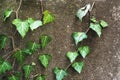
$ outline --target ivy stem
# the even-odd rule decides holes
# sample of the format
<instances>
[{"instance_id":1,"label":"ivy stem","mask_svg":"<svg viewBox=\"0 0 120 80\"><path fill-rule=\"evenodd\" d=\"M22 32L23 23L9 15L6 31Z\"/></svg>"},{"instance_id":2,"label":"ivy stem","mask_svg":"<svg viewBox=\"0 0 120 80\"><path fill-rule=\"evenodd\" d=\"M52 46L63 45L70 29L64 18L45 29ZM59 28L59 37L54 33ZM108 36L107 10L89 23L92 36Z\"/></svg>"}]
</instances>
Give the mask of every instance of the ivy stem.
<instances>
[{"instance_id":1,"label":"ivy stem","mask_svg":"<svg viewBox=\"0 0 120 80\"><path fill-rule=\"evenodd\" d=\"M91 12L95 4L95 0L92 4L92 5L88 13L89 13L89 24L90 26L90 24L91 20L90 22L91 16ZM88 28L85 32L87 34L90 29L89 26Z\"/></svg>"},{"instance_id":2,"label":"ivy stem","mask_svg":"<svg viewBox=\"0 0 120 80\"><path fill-rule=\"evenodd\" d=\"M22 0L20 0L19 6L18 7L16 11L16 18L20 17L19 16L19 11L21 7L22 3Z\"/></svg>"},{"instance_id":3,"label":"ivy stem","mask_svg":"<svg viewBox=\"0 0 120 80\"><path fill-rule=\"evenodd\" d=\"M12 66L14 69L15 62L15 58L14 58Z\"/></svg>"},{"instance_id":4,"label":"ivy stem","mask_svg":"<svg viewBox=\"0 0 120 80\"><path fill-rule=\"evenodd\" d=\"M67 71L69 67L73 64L73 62L71 63L67 66L65 70Z\"/></svg>"},{"instance_id":5,"label":"ivy stem","mask_svg":"<svg viewBox=\"0 0 120 80\"><path fill-rule=\"evenodd\" d=\"M8 37L10 38L12 42L12 47L14 51L15 48L15 42L13 37L11 36Z\"/></svg>"},{"instance_id":6,"label":"ivy stem","mask_svg":"<svg viewBox=\"0 0 120 80\"><path fill-rule=\"evenodd\" d=\"M41 15L40 19L42 19L43 15L43 0L40 0L40 11Z\"/></svg>"}]
</instances>

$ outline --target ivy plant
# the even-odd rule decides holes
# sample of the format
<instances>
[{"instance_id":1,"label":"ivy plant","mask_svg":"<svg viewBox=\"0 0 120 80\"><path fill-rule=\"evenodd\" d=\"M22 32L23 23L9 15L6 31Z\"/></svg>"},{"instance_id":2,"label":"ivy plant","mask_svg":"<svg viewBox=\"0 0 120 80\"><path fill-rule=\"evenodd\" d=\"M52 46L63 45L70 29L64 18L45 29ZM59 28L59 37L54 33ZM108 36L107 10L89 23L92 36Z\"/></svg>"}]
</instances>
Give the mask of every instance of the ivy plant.
<instances>
[{"instance_id":1,"label":"ivy plant","mask_svg":"<svg viewBox=\"0 0 120 80\"><path fill-rule=\"evenodd\" d=\"M40 54L39 56L39 60L42 65L46 68L48 67L49 62L51 59L52 58L51 55L47 54Z\"/></svg>"},{"instance_id":2,"label":"ivy plant","mask_svg":"<svg viewBox=\"0 0 120 80\"><path fill-rule=\"evenodd\" d=\"M25 78L28 78L30 74L33 70L34 69L32 65L24 65L23 68Z\"/></svg>"},{"instance_id":3,"label":"ivy plant","mask_svg":"<svg viewBox=\"0 0 120 80\"><path fill-rule=\"evenodd\" d=\"M51 37L45 34L44 34L42 35L41 35L39 39L40 39L41 47L43 49L47 46L50 41L51 43L52 38L51 40Z\"/></svg>"},{"instance_id":4,"label":"ivy plant","mask_svg":"<svg viewBox=\"0 0 120 80\"><path fill-rule=\"evenodd\" d=\"M76 52L67 52L66 56L68 56L66 57L70 60L71 64L78 56L78 53Z\"/></svg>"},{"instance_id":5,"label":"ivy plant","mask_svg":"<svg viewBox=\"0 0 120 80\"><path fill-rule=\"evenodd\" d=\"M0 74L7 72L5 71L10 71L12 69L12 65L8 62L4 60L1 58L0 59Z\"/></svg>"},{"instance_id":6,"label":"ivy plant","mask_svg":"<svg viewBox=\"0 0 120 80\"><path fill-rule=\"evenodd\" d=\"M21 73L20 72L16 72L16 73L11 75L11 76L8 77L8 80L20 80Z\"/></svg>"},{"instance_id":7,"label":"ivy plant","mask_svg":"<svg viewBox=\"0 0 120 80\"><path fill-rule=\"evenodd\" d=\"M81 73L82 70L84 65L84 62L76 62L72 64L72 67L79 73Z\"/></svg>"},{"instance_id":8,"label":"ivy plant","mask_svg":"<svg viewBox=\"0 0 120 80\"><path fill-rule=\"evenodd\" d=\"M79 73L81 73L85 64L83 61L76 61L76 59L79 55L80 53L80 57L81 55L84 60L86 57L90 52L90 47L87 45L86 45L84 46L77 47L77 50L78 51L73 52L69 51L66 53L66 57L70 60L70 64L67 66L65 70L64 69L56 68L55 67L54 72L56 76L56 80L62 80L67 74L66 70L67 71L69 67L71 67L76 71ZM99 37L101 36L102 32L102 28L104 28L108 26L107 22L106 22L103 20L98 21L95 17L93 17L89 19L91 21L88 28L85 32L75 32L72 34L72 38L74 39L76 46L78 46L79 43L83 41L83 40L88 38L87 32L91 29L92 30L96 32ZM91 17L90 13L94 5L94 4L93 2L92 6L89 4L88 4L81 8L77 11L76 15L81 22L82 22L82 20L88 13L89 11L89 16Z\"/></svg>"},{"instance_id":9,"label":"ivy plant","mask_svg":"<svg viewBox=\"0 0 120 80\"><path fill-rule=\"evenodd\" d=\"M103 20L97 21L96 18L92 17L94 18L91 18L90 28L97 33L98 36L100 37L102 33L102 28L104 28L108 26L107 22L106 22Z\"/></svg>"},{"instance_id":10,"label":"ivy plant","mask_svg":"<svg viewBox=\"0 0 120 80\"><path fill-rule=\"evenodd\" d=\"M15 25L17 31L18 31L22 38L24 38L29 30L30 29L33 31L39 27L44 25L42 24L47 24L54 21L55 19L54 20L54 15L50 12L47 10L46 10L42 13L44 13L43 20L44 21L40 20L35 20L31 18L29 18L26 20L22 20L18 18L13 20L12 23L14 25ZM6 10L4 14L4 22L9 16L10 18L10 16L13 11L14 10Z\"/></svg>"},{"instance_id":11,"label":"ivy plant","mask_svg":"<svg viewBox=\"0 0 120 80\"><path fill-rule=\"evenodd\" d=\"M46 80L46 75L40 75L38 76L37 76L35 80Z\"/></svg>"},{"instance_id":12,"label":"ivy plant","mask_svg":"<svg viewBox=\"0 0 120 80\"><path fill-rule=\"evenodd\" d=\"M75 41L75 43L76 45L83 40L87 38L87 36L85 32L74 32L72 35L72 36Z\"/></svg>"},{"instance_id":13,"label":"ivy plant","mask_svg":"<svg viewBox=\"0 0 120 80\"><path fill-rule=\"evenodd\" d=\"M66 70L58 68L57 66L55 69L54 67L54 72L56 76L56 80L63 80L64 77L68 75L67 74Z\"/></svg>"},{"instance_id":14,"label":"ivy plant","mask_svg":"<svg viewBox=\"0 0 120 80\"><path fill-rule=\"evenodd\" d=\"M8 38L6 35L0 35L0 49L1 51L4 47L5 48Z\"/></svg>"},{"instance_id":15,"label":"ivy plant","mask_svg":"<svg viewBox=\"0 0 120 80\"><path fill-rule=\"evenodd\" d=\"M8 9L4 12L4 21L6 21L6 19L10 17L10 16L13 11L14 10Z\"/></svg>"}]
</instances>

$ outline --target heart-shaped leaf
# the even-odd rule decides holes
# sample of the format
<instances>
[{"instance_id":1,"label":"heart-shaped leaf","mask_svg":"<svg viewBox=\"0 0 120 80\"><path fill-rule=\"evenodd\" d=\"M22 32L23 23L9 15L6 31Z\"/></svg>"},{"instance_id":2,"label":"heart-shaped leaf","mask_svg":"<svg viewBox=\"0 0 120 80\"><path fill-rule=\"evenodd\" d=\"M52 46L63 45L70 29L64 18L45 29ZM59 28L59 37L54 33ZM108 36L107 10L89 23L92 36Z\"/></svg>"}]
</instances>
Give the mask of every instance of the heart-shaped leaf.
<instances>
[{"instance_id":1,"label":"heart-shaped leaf","mask_svg":"<svg viewBox=\"0 0 120 80\"><path fill-rule=\"evenodd\" d=\"M90 50L89 46L82 46L78 48L78 50L82 57L84 58L89 54Z\"/></svg>"},{"instance_id":2,"label":"heart-shaped leaf","mask_svg":"<svg viewBox=\"0 0 120 80\"><path fill-rule=\"evenodd\" d=\"M67 52L66 57L67 55L67 57L70 61L71 63L77 58L78 54L77 52Z\"/></svg>"},{"instance_id":3,"label":"heart-shaped leaf","mask_svg":"<svg viewBox=\"0 0 120 80\"><path fill-rule=\"evenodd\" d=\"M43 20L43 24L46 24L54 21L55 19L53 15L54 14L52 14L47 10L46 9L43 13L44 15Z\"/></svg>"},{"instance_id":4,"label":"heart-shaped leaf","mask_svg":"<svg viewBox=\"0 0 120 80\"><path fill-rule=\"evenodd\" d=\"M6 42L7 44L8 37L4 35L0 35L0 49L1 51L4 47L5 49Z\"/></svg>"},{"instance_id":5,"label":"heart-shaped leaf","mask_svg":"<svg viewBox=\"0 0 120 80\"><path fill-rule=\"evenodd\" d=\"M104 28L108 26L108 23L103 20L100 20L100 25Z\"/></svg>"},{"instance_id":6,"label":"heart-shaped leaf","mask_svg":"<svg viewBox=\"0 0 120 80\"><path fill-rule=\"evenodd\" d=\"M76 15L82 22L83 17L86 16L86 15L91 7L90 3L89 5L88 3L87 5L81 8L77 11Z\"/></svg>"},{"instance_id":7,"label":"heart-shaped leaf","mask_svg":"<svg viewBox=\"0 0 120 80\"><path fill-rule=\"evenodd\" d=\"M9 71L13 68L12 67L10 63L5 61L1 58L0 59L0 74L7 72L5 71Z\"/></svg>"},{"instance_id":8,"label":"heart-shaped leaf","mask_svg":"<svg viewBox=\"0 0 120 80\"><path fill-rule=\"evenodd\" d=\"M41 45L42 49L44 49L52 39L51 38L51 37L45 34L43 35L41 35L40 38Z\"/></svg>"},{"instance_id":9,"label":"heart-shaped leaf","mask_svg":"<svg viewBox=\"0 0 120 80\"><path fill-rule=\"evenodd\" d=\"M17 50L13 55L14 59L15 57L17 61L21 64L22 64L25 59L25 54L21 51L23 50Z\"/></svg>"},{"instance_id":10,"label":"heart-shaped leaf","mask_svg":"<svg viewBox=\"0 0 120 80\"><path fill-rule=\"evenodd\" d=\"M98 36L100 37L102 33L102 29L100 25L101 24L91 23L90 24L90 28L97 33Z\"/></svg>"},{"instance_id":11,"label":"heart-shaped leaf","mask_svg":"<svg viewBox=\"0 0 120 80\"><path fill-rule=\"evenodd\" d=\"M63 80L64 77L67 76L67 72L64 70L57 67L54 69L54 72L56 76L56 80Z\"/></svg>"},{"instance_id":12,"label":"heart-shaped leaf","mask_svg":"<svg viewBox=\"0 0 120 80\"><path fill-rule=\"evenodd\" d=\"M22 51L25 53L31 55L40 48L40 44L38 44L34 42L30 42L27 44L27 48Z\"/></svg>"},{"instance_id":13,"label":"heart-shaped leaf","mask_svg":"<svg viewBox=\"0 0 120 80\"><path fill-rule=\"evenodd\" d=\"M17 30L20 34L22 37L23 38L24 38L29 29L29 24L27 20L26 21L22 21L19 19L14 19L16 20L12 20L14 21L11 23L15 25Z\"/></svg>"},{"instance_id":14,"label":"heart-shaped leaf","mask_svg":"<svg viewBox=\"0 0 120 80\"><path fill-rule=\"evenodd\" d=\"M82 32L74 32L72 35L73 39L74 37L75 43L76 45L83 40L87 38L87 37L86 33Z\"/></svg>"},{"instance_id":15,"label":"heart-shaped leaf","mask_svg":"<svg viewBox=\"0 0 120 80\"><path fill-rule=\"evenodd\" d=\"M83 62L74 62L76 63L72 64L72 66L78 73L82 73L81 72L83 68L84 64Z\"/></svg>"},{"instance_id":16,"label":"heart-shaped leaf","mask_svg":"<svg viewBox=\"0 0 120 80\"><path fill-rule=\"evenodd\" d=\"M13 11L13 10L8 9L8 11L7 9L4 13L4 21L6 21L6 19L10 17L10 16Z\"/></svg>"},{"instance_id":17,"label":"heart-shaped leaf","mask_svg":"<svg viewBox=\"0 0 120 80\"><path fill-rule=\"evenodd\" d=\"M25 78L28 78L30 74L33 70L33 66L31 65L24 65L23 68Z\"/></svg>"},{"instance_id":18,"label":"heart-shaped leaf","mask_svg":"<svg viewBox=\"0 0 120 80\"><path fill-rule=\"evenodd\" d=\"M32 31L37 28L41 26L42 26L42 21L41 20L38 20L34 21L34 22L30 24L30 28Z\"/></svg>"},{"instance_id":19,"label":"heart-shaped leaf","mask_svg":"<svg viewBox=\"0 0 120 80\"><path fill-rule=\"evenodd\" d=\"M46 80L46 75L39 75L41 76L36 76L38 77L34 80Z\"/></svg>"},{"instance_id":20,"label":"heart-shaped leaf","mask_svg":"<svg viewBox=\"0 0 120 80\"><path fill-rule=\"evenodd\" d=\"M48 67L49 62L51 59L52 58L51 55L47 54L41 54L40 56L39 54L39 59L42 65L46 68Z\"/></svg>"}]
</instances>

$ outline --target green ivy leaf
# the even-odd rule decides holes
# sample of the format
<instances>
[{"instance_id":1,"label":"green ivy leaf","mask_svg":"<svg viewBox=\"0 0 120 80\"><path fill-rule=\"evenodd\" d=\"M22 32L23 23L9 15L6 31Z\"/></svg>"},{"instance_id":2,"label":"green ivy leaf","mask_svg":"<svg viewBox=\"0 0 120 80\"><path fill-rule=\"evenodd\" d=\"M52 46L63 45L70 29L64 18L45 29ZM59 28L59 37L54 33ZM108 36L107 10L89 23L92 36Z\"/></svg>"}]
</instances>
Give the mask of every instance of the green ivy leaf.
<instances>
[{"instance_id":1,"label":"green ivy leaf","mask_svg":"<svg viewBox=\"0 0 120 80\"><path fill-rule=\"evenodd\" d=\"M20 80L20 76L21 76L20 72L19 72L15 73L15 74L8 77L8 80Z\"/></svg>"},{"instance_id":2,"label":"green ivy leaf","mask_svg":"<svg viewBox=\"0 0 120 80\"><path fill-rule=\"evenodd\" d=\"M13 11L13 10L8 9L8 11L7 9L4 13L4 21L6 21L6 19L10 17L10 16Z\"/></svg>"},{"instance_id":3,"label":"green ivy leaf","mask_svg":"<svg viewBox=\"0 0 120 80\"><path fill-rule=\"evenodd\" d=\"M89 46L82 46L78 48L78 50L82 57L84 58L89 54L90 50Z\"/></svg>"},{"instance_id":4,"label":"green ivy leaf","mask_svg":"<svg viewBox=\"0 0 120 80\"><path fill-rule=\"evenodd\" d=\"M0 59L0 74L7 72L5 71L9 71L13 68L12 67L10 63L5 61L1 58Z\"/></svg>"},{"instance_id":5,"label":"green ivy leaf","mask_svg":"<svg viewBox=\"0 0 120 80\"><path fill-rule=\"evenodd\" d=\"M72 66L78 73L82 73L81 72L84 66L84 63L82 62L74 62L76 63L72 64Z\"/></svg>"},{"instance_id":6,"label":"green ivy leaf","mask_svg":"<svg viewBox=\"0 0 120 80\"><path fill-rule=\"evenodd\" d=\"M42 26L42 21L41 20L38 20L34 21L34 22L30 24L30 28L32 31L40 26Z\"/></svg>"},{"instance_id":7,"label":"green ivy leaf","mask_svg":"<svg viewBox=\"0 0 120 80\"><path fill-rule=\"evenodd\" d=\"M55 19L53 15L54 14L52 14L47 10L46 9L43 13L44 15L43 20L43 24L46 24L54 21Z\"/></svg>"},{"instance_id":8,"label":"green ivy leaf","mask_svg":"<svg viewBox=\"0 0 120 80\"><path fill-rule=\"evenodd\" d=\"M32 18L28 18L27 21L29 24L29 25L35 22L36 21Z\"/></svg>"},{"instance_id":9,"label":"green ivy leaf","mask_svg":"<svg viewBox=\"0 0 120 80\"><path fill-rule=\"evenodd\" d=\"M47 54L41 54L43 55L39 55L39 59L42 65L46 68L48 67L49 62L51 59L52 58L51 55Z\"/></svg>"},{"instance_id":10,"label":"green ivy leaf","mask_svg":"<svg viewBox=\"0 0 120 80\"><path fill-rule=\"evenodd\" d=\"M8 37L4 35L0 35L0 49L1 51L4 47L5 49L6 42L7 44Z\"/></svg>"},{"instance_id":11,"label":"green ivy leaf","mask_svg":"<svg viewBox=\"0 0 120 80\"><path fill-rule=\"evenodd\" d=\"M102 33L102 29L100 25L99 24L91 23L90 24L90 28L97 33L98 36L100 37Z\"/></svg>"},{"instance_id":12,"label":"green ivy leaf","mask_svg":"<svg viewBox=\"0 0 120 80\"><path fill-rule=\"evenodd\" d=\"M67 76L67 72L64 70L57 67L54 69L54 72L56 76L56 80L63 80L64 77Z\"/></svg>"},{"instance_id":13,"label":"green ivy leaf","mask_svg":"<svg viewBox=\"0 0 120 80\"><path fill-rule=\"evenodd\" d=\"M44 49L52 39L51 38L50 36L43 34L45 35L41 35L40 38L41 45L42 49Z\"/></svg>"},{"instance_id":14,"label":"green ivy leaf","mask_svg":"<svg viewBox=\"0 0 120 80\"><path fill-rule=\"evenodd\" d=\"M24 65L23 68L25 78L28 78L30 74L33 70L33 66L31 65Z\"/></svg>"},{"instance_id":15,"label":"green ivy leaf","mask_svg":"<svg viewBox=\"0 0 120 80\"><path fill-rule=\"evenodd\" d=\"M67 52L66 57L67 55L67 57L70 61L71 63L77 58L78 54L77 52Z\"/></svg>"},{"instance_id":16,"label":"green ivy leaf","mask_svg":"<svg viewBox=\"0 0 120 80\"><path fill-rule=\"evenodd\" d=\"M24 38L29 29L29 24L27 20L26 21L22 21L19 19L14 19L12 23L12 24L16 26L17 31L19 32L22 37L23 38Z\"/></svg>"},{"instance_id":17,"label":"green ivy leaf","mask_svg":"<svg viewBox=\"0 0 120 80\"><path fill-rule=\"evenodd\" d=\"M8 77L8 80L21 80L19 78L13 75L10 77Z\"/></svg>"},{"instance_id":18,"label":"green ivy leaf","mask_svg":"<svg viewBox=\"0 0 120 80\"><path fill-rule=\"evenodd\" d=\"M23 50L17 50L13 55L14 59L15 57L17 61L21 64L22 64L25 59L25 54L21 51Z\"/></svg>"},{"instance_id":19,"label":"green ivy leaf","mask_svg":"<svg viewBox=\"0 0 120 80\"><path fill-rule=\"evenodd\" d=\"M97 23L98 22L95 17L93 17L90 19L93 23Z\"/></svg>"},{"instance_id":20,"label":"green ivy leaf","mask_svg":"<svg viewBox=\"0 0 120 80\"><path fill-rule=\"evenodd\" d=\"M34 42L30 42L27 44L27 48L22 51L25 53L31 55L40 48L40 45Z\"/></svg>"},{"instance_id":21,"label":"green ivy leaf","mask_svg":"<svg viewBox=\"0 0 120 80\"><path fill-rule=\"evenodd\" d=\"M76 15L82 22L82 17L83 19L84 15L85 17L88 12L91 6L92 5L88 4L87 5L81 8L77 11Z\"/></svg>"},{"instance_id":22,"label":"green ivy leaf","mask_svg":"<svg viewBox=\"0 0 120 80\"><path fill-rule=\"evenodd\" d=\"M100 25L104 28L108 26L108 23L103 20L100 20Z\"/></svg>"},{"instance_id":23,"label":"green ivy leaf","mask_svg":"<svg viewBox=\"0 0 120 80\"><path fill-rule=\"evenodd\" d=\"M38 77L34 80L46 80L46 75L39 75L41 76L36 76Z\"/></svg>"},{"instance_id":24,"label":"green ivy leaf","mask_svg":"<svg viewBox=\"0 0 120 80\"><path fill-rule=\"evenodd\" d=\"M32 52L31 51L31 50L27 48L26 48L22 50L22 52L28 55L32 55L34 53Z\"/></svg>"},{"instance_id":25,"label":"green ivy leaf","mask_svg":"<svg viewBox=\"0 0 120 80\"><path fill-rule=\"evenodd\" d=\"M74 37L75 43L76 45L83 40L87 38L87 37L86 33L82 32L74 32L72 35L73 39Z\"/></svg>"}]
</instances>

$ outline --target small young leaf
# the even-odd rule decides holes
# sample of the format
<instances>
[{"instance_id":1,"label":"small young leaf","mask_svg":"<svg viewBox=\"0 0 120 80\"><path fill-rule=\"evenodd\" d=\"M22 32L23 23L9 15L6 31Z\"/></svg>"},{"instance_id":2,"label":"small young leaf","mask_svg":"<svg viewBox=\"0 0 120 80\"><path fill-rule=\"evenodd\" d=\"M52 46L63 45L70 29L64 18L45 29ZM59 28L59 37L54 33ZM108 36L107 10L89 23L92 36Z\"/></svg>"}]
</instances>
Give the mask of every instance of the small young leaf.
<instances>
[{"instance_id":1,"label":"small young leaf","mask_svg":"<svg viewBox=\"0 0 120 80\"><path fill-rule=\"evenodd\" d=\"M78 73L82 73L81 72L83 68L84 64L83 62L74 62L76 63L72 64L72 66Z\"/></svg>"},{"instance_id":2,"label":"small young leaf","mask_svg":"<svg viewBox=\"0 0 120 80\"><path fill-rule=\"evenodd\" d=\"M46 80L46 75L39 75L41 76L36 76L38 77L34 80Z\"/></svg>"},{"instance_id":3,"label":"small young leaf","mask_svg":"<svg viewBox=\"0 0 120 80\"><path fill-rule=\"evenodd\" d=\"M13 68L12 67L10 63L5 61L1 58L0 61L0 74L7 72L5 71L9 71Z\"/></svg>"},{"instance_id":4,"label":"small young leaf","mask_svg":"<svg viewBox=\"0 0 120 80\"><path fill-rule=\"evenodd\" d=\"M51 55L47 54L41 54L43 55L39 55L39 59L42 65L46 68L48 67L49 62L51 59L52 58Z\"/></svg>"},{"instance_id":5,"label":"small young leaf","mask_svg":"<svg viewBox=\"0 0 120 80\"><path fill-rule=\"evenodd\" d=\"M10 17L10 16L13 11L13 10L8 9L8 11L7 9L4 13L4 20L5 22L7 18Z\"/></svg>"},{"instance_id":6,"label":"small young leaf","mask_svg":"<svg viewBox=\"0 0 120 80\"><path fill-rule=\"evenodd\" d=\"M82 17L83 19L84 15L85 17L88 12L91 6L92 5L88 4L86 6L81 8L77 11L76 15L82 22Z\"/></svg>"},{"instance_id":7,"label":"small young leaf","mask_svg":"<svg viewBox=\"0 0 120 80\"><path fill-rule=\"evenodd\" d=\"M57 67L54 69L54 72L56 76L56 80L63 80L64 77L67 76L67 72L64 70Z\"/></svg>"},{"instance_id":8,"label":"small young leaf","mask_svg":"<svg viewBox=\"0 0 120 80\"><path fill-rule=\"evenodd\" d=\"M42 26L42 21L38 20L34 21L34 22L30 24L30 28L32 31L40 26Z\"/></svg>"},{"instance_id":9,"label":"small young leaf","mask_svg":"<svg viewBox=\"0 0 120 80\"><path fill-rule=\"evenodd\" d=\"M15 57L17 61L21 64L22 64L25 59L25 54L21 51L23 50L17 50L13 55L14 59Z\"/></svg>"},{"instance_id":10,"label":"small young leaf","mask_svg":"<svg viewBox=\"0 0 120 80\"><path fill-rule=\"evenodd\" d=\"M13 20L12 24L16 26L17 31L19 32L22 37L23 38L24 38L29 29L29 24L27 20L25 21L21 21L20 19L16 19L14 20Z\"/></svg>"},{"instance_id":11,"label":"small young leaf","mask_svg":"<svg viewBox=\"0 0 120 80\"><path fill-rule=\"evenodd\" d=\"M67 57L70 61L71 63L77 58L78 54L77 52L67 52L66 57L67 55Z\"/></svg>"},{"instance_id":12,"label":"small young leaf","mask_svg":"<svg viewBox=\"0 0 120 80\"><path fill-rule=\"evenodd\" d=\"M102 33L102 29L100 25L99 24L91 23L90 24L90 28L97 33L98 36L100 37Z\"/></svg>"},{"instance_id":13,"label":"small young leaf","mask_svg":"<svg viewBox=\"0 0 120 80\"><path fill-rule=\"evenodd\" d=\"M5 49L5 46L7 42L8 39L7 36L3 35L0 35L0 49L1 51L4 47Z\"/></svg>"},{"instance_id":14,"label":"small young leaf","mask_svg":"<svg viewBox=\"0 0 120 80\"><path fill-rule=\"evenodd\" d=\"M22 52L28 55L32 55L33 53L30 49L26 48L22 50Z\"/></svg>"},{"instance_id":15,"label":"small young leaf","mask_svg":"<svg viewBox=\"0 0 120 80\"><path fill-rule=\"evenodd\" d=\"M100 20L100 25L104 28L108 26L108 23L103 20Z\"/></svg>"},{"instance_id":16,"label":"small young leaf","mask_svg":"<svg viewBox=\"0 0 120 80\"><path fill-rule=\"evenodd\" d=\"M52 39L51 38L50 36L43 34L45 35L41 35L40 38L41 45L42 49L44 49Z\"/></svg>"},{"instance_id":17,"label":"small young leaf","mask_svg":"<svg viewBox=\"0 0 120 80\"><path fill-rule=\"evenodd\" d=\"M34 62L32 62L31 65L34 66L37 64Z\"/></svg>"},{"instance_id":18,"label":"small young leaf","mask_svg":"<svg viewBox=\"0 0 120 80\"><path fill-rule=\"evenodd\" d=\"M90 50L89 46L82 46L78 48L78 50L82 57L84 58L89 54Z\"/></svg>"},{"instance_id":19,"label":"small young leaf","mask_svg":"<svg viewBox=\"0 0 120 80\"><path fill-rule=\"evenodd\" d=\"M54 14L51 14L48 10L44 11L43 15L44 14L43 20L43 24L46 24L54 21L55 19L53 15Z\"/></svg>"},{"instance_id":20,"label":"small young leaf","mask_svg":"<svg viewBox=\"0 0 120 80\"><path fill-rule=\"evenodd\" d=\"M24 65L23 68L25 78L28 78L30 74L33 70L33 66L31 65Z\"/></svg>"},{"instance_id":21,"label":"small young leaf","mask_svg":"<svg viewBox=\"0 0 120 80\"><path fill-rule=\"evenodd\" d=\"M33 18L29 18L28 17L27 22L30 24L34 23L35 20Z\"/></svg>"},{"instance_id":22,"label":"small young leaf","mask_svg":"<svg viewBox=\"0 0 120 80\"><path fill-rule=\"evenodd\" d=\"M90 19L93 23L97 23L98 22L95 17L93 17Z\"/></svg>"},{"instance_id":23,"label":"small young leaf","mask_svg":"<svg viewBox=\"0 0 120 80\"><path fill-rule=\"evenodd\" d=\"M40 48L40 45L34 42L30 42L27 44L27 48L22 51L25 53L31 55Z\"/></svg>"},{"instance_id":24,"label":"small young leaf","mask_svg":"<svg viewBox=\"0 0 120 80\"><path fill-rule=\"evenodd\" d=\"M74 37L75 43L76 45L83 40L87 38L87 37L86 33L82 32L74 32L72 35L73 39Z\"/></svg>"}]
</instances>

